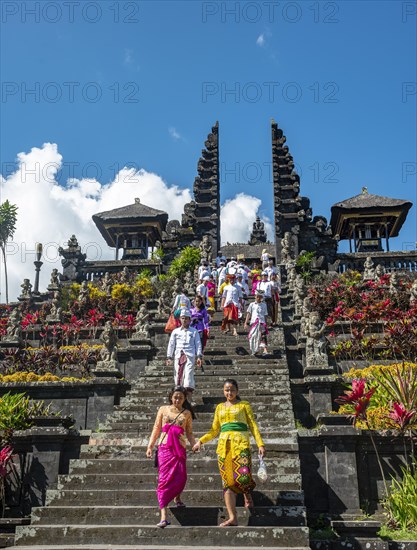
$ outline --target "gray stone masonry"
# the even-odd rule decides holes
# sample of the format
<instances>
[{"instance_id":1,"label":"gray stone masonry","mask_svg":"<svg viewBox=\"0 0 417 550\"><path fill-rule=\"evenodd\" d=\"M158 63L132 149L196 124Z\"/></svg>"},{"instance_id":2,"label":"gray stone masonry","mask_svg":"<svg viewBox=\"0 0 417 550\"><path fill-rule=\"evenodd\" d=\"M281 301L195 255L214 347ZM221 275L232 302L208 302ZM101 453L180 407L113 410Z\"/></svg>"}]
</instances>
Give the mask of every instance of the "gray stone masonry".
<instances>
[{"instance_id":1,"label":"gray stone masonry","mask_svg":"<svg viewBox=\"0 0 417 550\"><path fill-rule=\"evenodd\" d=\"M205 374L198 370L196 376L197 388L195 394L197 418L193 426L196 437L202 435L211 425L216 404L223 400L222 390L224 378L232 376L238 380L241 398L251 401L266 447L266 460L269 478L265 485L258 481L254 494L255 510L251 515L243 506L243 498L238 498L239 527L223 528L217 527L226 515L215 453L216 442L209 442L198 455L188 454L188 482L182 498L187 505L184 509L170 508L171 525L165 529L155 527L159 517L156 495L156 471L151 460L145 458L145 451L158 407L165 402L167 393L173 384L173 368L164 366L164 348L132 385L132 389L90 438L89 445L82 446L80 459L71 461L69 475L60 476L56 489L47 492L47 506L33 510L31 525L17 527L16 546L20 548L50 550L54 548L89 550L103 548L107 550L151 548L155 550L173 548L264 548L306 550L309 546L299 461L297 436L292 409L287 361L281 354L284 344L283 330L280 326L269 334L271 356L263 358L240 355L241 347L248 352L247 334L240 328L238 337L222 334L219 327L221 314L216 313L205 354ZM256 475L258 463L256 449L252 444L253 470Z\"/></svg>"}]
</instances>

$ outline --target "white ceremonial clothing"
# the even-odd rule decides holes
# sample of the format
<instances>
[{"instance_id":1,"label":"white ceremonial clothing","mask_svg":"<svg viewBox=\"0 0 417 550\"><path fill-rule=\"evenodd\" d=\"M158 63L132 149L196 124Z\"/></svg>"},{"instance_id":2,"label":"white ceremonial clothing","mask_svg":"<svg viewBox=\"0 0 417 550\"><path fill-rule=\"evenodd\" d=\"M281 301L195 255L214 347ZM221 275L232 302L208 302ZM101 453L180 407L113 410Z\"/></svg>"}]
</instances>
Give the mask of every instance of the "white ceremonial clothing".
<instances>
[{"instance_id":1,"label":"white ceremonial clothing","mask_svg":"<svg viewBox=\"0 0 417 550\"><path fill-rule=\"evenodd\" d=\"M172 331L168 345L167 354L167 358L171 359L174 358L174 385L178 384L179 365L178 362L181 356L181 351L184 351L187 359L180 384L187 388L195 388L194 368L196 357L202 357L202 348L200 336L197 330L191 326L187 329L179 327Z\"/></svg>"},{"instance_id":2,"label":"white ceremonial clothing","mask_svg":"<svg viewBox=\"0 0 417 550\"><path fill-rule=\"evenodd\" d=\"M253 301L249 306L246 313L251 315L250 321L250 325L253 325L258 318L261 323L267 324L265 319L267 315L267 307L264 301L258 303Z\"/></svg>"},{"instance_id":3,"label":"white ceremonial clothing","mask_svg":"<svg viewBox=\"0 0 417 550\"><path fill-rule=\"evenodd\" d=\"M182 294L178 294L175 299L174 304L172 309L175 311L175 310L180 309L191 309L191 302L189 298L186 295Z\"/></svg>"},{"instance_id":4,"label":"white ceremonial clothing","mask_svg":"<svg viewBox=\"0 0 417 550\"><path fill-rule=\"evenodd\" d=\"M241 287L235 286L237 285L227 284L224 289L221 297L225 299L223 308L232 303L238 307L243 299L243 295Z\"/></svg>"},{"instance_id":5,"label":"white ceremonial clothing","mask_svg":"<svg viewBox=\"0 0 417 550\"><path fill-rule=\"evenodd\" d=\"M263 281L261 280L258 285L257 289L259 290L263 290L264 292L264 297L267 298L272 298L272 291L273 283L270 281Z\"/></svg>"},{"instance_id":6,"label":"white ceremonial clothing","mask_svg":"<svg viewBox=\"0 0 417 550\"><path fill-rule=\"evenodd\" d=\"M268 275L268 279L270 282L272 275L273 274L277 274L277 271L275 267L273 266L269 266L264 269L264 270Z\"/></svg>"},{"instance_id":7,"label":"white ceremonial clothing","mask_svg":"<svg viewBox=\"0 0 417 550\"><path fill-rule=\"evenodd\" d=\"M196 294L201 296L204 300L206 304L208 300L208 287L203 283L202 283L198 285L196 289Z\"/></svg>"}]
</instances>

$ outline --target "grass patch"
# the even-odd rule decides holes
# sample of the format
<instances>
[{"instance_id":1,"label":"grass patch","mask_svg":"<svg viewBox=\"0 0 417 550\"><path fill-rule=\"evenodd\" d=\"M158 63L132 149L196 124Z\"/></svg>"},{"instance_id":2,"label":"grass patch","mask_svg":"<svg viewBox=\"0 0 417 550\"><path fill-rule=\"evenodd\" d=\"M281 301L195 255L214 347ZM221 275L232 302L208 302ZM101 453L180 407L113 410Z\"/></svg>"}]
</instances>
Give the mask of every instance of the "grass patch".
<instances>
[{"instance_id":1,"label":"grass patch","mask_svg":"<svg viewBox=\"0 0 417 550\"><path fill-rule=\"evenodd\" d=\"M382 539L391 540L413 541L417 541L417 530L411 530L413 531L402 529L404 530L392 529L388 528L387 526L383 525L378 533L378 534Z\"/></svg>"}]
</instances>

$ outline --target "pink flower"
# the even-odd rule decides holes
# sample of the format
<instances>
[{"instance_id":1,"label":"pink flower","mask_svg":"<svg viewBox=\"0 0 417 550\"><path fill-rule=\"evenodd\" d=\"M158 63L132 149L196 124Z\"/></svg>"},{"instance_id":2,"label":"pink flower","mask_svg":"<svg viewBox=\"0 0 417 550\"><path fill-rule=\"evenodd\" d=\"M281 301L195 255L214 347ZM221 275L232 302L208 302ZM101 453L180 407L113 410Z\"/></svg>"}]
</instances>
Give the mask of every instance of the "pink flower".
<instances>
[{"instance_id":1,"label":"pink flower","mask_svg":"<svg viewBox=\"0 0 417 550\"><path fill-rule=\"evenodd\" d=\"M335 401L341 404L354 404L360 400L360 399L365 398L369 400L375 391L375 388L371 388L368 392L365 392L366 379L354 379L352 382L352 391L344 391L345 395L338 397Z\"/></svg>"},{"instance_id":2,"label":"pink flower","mask_svg":"<svg viewBox=\"0 0 417 550\"><path fill-rule=\"evenodd\" d=\"M414 410L407 411L403 404L395 402L393 404L393 411L390 412L389 417L392 420L399 426L400 430L404 430L410 423L416 415L416 411Z\"/></svg>"}]
</instances>

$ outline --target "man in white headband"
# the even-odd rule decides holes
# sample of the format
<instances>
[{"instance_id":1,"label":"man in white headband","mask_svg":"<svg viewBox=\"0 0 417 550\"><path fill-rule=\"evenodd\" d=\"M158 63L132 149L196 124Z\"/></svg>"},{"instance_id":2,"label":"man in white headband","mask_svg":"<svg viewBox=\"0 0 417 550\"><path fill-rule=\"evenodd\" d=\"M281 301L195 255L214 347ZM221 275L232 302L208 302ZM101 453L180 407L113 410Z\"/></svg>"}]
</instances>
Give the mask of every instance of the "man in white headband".
<instances>
[{"instance_id":1,"label":"man in white headband","mask_svg":"<svg viewBox=\"0 0 417 550\"><path fill-rule=\"evenodd\" d=\"M192 393L195 389L194 366L196 362L198 367L202 367L202 347L199 333L196 329L190 326L191 314L189 309L182 309L180 313L180 318L181 326L173 330L170 337L167 352L167 365L171 365L174 357L174 383L185 387L187 391L189 401L192 401Z\"/></svg>"}]
</instances>

